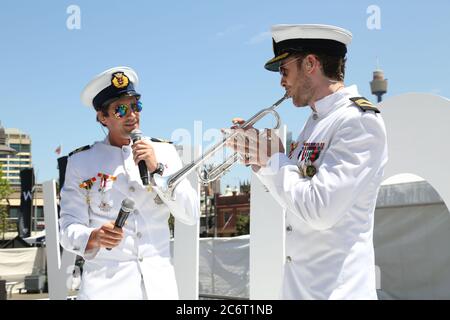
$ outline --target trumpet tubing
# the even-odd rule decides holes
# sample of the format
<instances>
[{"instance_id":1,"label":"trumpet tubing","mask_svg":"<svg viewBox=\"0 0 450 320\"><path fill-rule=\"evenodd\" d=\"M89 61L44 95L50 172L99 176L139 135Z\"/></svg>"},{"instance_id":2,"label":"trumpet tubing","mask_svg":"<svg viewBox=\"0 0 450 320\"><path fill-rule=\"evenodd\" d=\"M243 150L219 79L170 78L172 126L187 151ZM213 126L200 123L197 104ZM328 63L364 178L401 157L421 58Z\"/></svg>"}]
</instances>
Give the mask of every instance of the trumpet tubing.
<instances>
[{"instance_id":1,"label":"trumpet tubing","mask_svg":"<svg viewBox=\"0 0 450 320\"><path fill-rule=\"evenodd\" d=\"M152 184L159 187L162 187L164 196L172 198L174 189L178 183L203 164L218 151L224 147L230 139L233 139L237 136L238 132L234 132L221 139L223 140L209 149L201 156L169 177L164 177L158 178L159 182L152 181ZM289 98L287 92L282 98L277 101L270 107L263 109L241 125L239 128L244 129L250 128L257 122L267 115L272 114L276 119L277 123L273 129L278 129L282 123L279 115L275 110L283 101ZM199 173L199 179L205 184L217 179L239 160L238 152L235 152L221 164L207 172L203 178ZM163 187L159 185L163 183Z\"/></svg>"}]
</instances>

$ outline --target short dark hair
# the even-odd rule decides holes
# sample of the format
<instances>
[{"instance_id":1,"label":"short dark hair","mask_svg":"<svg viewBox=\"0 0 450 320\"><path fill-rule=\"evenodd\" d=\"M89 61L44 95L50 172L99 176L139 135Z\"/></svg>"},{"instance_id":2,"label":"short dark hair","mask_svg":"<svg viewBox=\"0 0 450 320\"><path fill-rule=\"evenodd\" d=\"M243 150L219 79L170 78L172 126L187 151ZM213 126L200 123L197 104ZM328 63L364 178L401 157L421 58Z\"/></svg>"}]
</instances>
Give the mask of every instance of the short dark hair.
<instances>
[{"instance_id":1,"label":"short dark hair","mask_svg":"<svg viewBox=\"0 0 450 320\"><path fill-rule=\"evenodd\" d=\"M96 111L100 111L104 117L109 117L109 115L108 111L110 104L108 103L109 104L104 104ZM96 120L104 127L106 127L106 125L102 123L99 119L98 115L96 115Z\"/></svg>"},{"instance_id":2,"label":"short dark hair","mask_svg":"<svg viewBox=\"0 0 450 320\"><path fill-rule=\"evenodd\" d=\"M321 64L324 75L333 80L340 81L344 81L345 74L345 70L346 58L341 56L333 56L325 54L320 53L316 53L310 52L312 53L300 53L296 55L302 58L298 62L299 68L303 60L307 55L311 54L315 55Z\"/></svg>"}]
</instances>

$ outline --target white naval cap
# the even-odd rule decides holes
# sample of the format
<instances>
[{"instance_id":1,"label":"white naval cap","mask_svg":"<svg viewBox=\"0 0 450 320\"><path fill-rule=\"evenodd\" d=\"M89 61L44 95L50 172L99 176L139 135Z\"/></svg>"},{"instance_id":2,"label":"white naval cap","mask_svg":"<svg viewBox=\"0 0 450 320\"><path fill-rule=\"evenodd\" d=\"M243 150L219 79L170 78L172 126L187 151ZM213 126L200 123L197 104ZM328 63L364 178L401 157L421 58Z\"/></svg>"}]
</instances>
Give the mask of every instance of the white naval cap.
<instances>
[{"instance_id":1,"label":"white naval cap","mask_svg":"<svg viewBox=\"0 0 450 320\"><path fill-rule=\"evenodd\" d=\"M84 105L95 108L98 111L103 105L108 104L123 96L134 96L140 99L140 94L135 91L135 87L140 82L136 73L131 67L120 66L109 69L101 73L88 83L81 93L81 100Z\"/></svg>"},{"instance_id":2,"label":"white naval cap","mask_svg":"<svg viewBox=\"0 0 450 320\"><path fill-rule=\"evenodd\" d=\"M275 56L264 65L266 69L272 71L279 71L280 62L291 54L298 52L322 54L327 54L333 56L340 56L345 57L347 50L347 45L351 42L352 34L347 30L334 26L318 24L281 24L272 26L272 30L273 48Z\"/></svg>"}]
</instances>

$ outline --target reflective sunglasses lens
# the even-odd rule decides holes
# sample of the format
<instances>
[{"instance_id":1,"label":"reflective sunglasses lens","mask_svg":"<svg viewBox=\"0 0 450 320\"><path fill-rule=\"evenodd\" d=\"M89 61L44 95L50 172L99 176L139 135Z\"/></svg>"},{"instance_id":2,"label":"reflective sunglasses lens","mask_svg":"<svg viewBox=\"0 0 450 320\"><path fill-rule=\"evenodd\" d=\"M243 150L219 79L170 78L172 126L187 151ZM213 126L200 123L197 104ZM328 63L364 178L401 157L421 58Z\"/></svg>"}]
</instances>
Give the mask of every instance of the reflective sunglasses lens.
<instances>
[{"instance_id":1,"label":"reflective sunglasses lens","mask_svg":"<svg viewBox=\"0 0 450 320\"><path fill-rule=\"evenodd\" d=\"M122 104L117 107L115 111L115 115L121 118L125 116L127 112L128 106L124 104Z\"/></svg>"},{"instance_id":2,"label":"reflective sunglasses lens","mask_svg":"<svg viewBox=\"0 0 450 320\"><path fill-rule=\"evenodd\" d=\"M142 110L142 103L141 101L137 101L136 105L135 106L136 109L133 111L137 112L141 112Z\"/></svg>"},{"instance_id":3,"label":"reflective sunglasses lens","mask_svg":"<svg viewBox=\"0 0 450 320\"><path fill-rule=\"evenodd\" d=\"M142 103L138 101L137 103L132 103L130 104L131 106L131 110L132 108L133 112L137 112L137 113L141 112L142 108Z\"/></svg>"}]
</instances>

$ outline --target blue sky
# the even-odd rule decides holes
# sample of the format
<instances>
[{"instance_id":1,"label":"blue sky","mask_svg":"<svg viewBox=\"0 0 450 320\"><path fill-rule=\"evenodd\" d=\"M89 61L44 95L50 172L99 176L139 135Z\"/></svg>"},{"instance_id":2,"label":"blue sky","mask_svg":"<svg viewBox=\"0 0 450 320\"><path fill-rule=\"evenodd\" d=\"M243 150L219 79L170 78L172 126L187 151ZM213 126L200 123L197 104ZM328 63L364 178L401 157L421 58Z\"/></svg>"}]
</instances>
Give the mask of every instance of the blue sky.
<instances>
[{"instance_id":1,"label":"blue sky","mask_svg":"<svg viewBox=\"0 0 450 320\"><path fill-rule=\"evenodd\" d=\"M450 46L448 41L450 32L450 2L446 0L414 1L268 1L219 0L213 1L84 1L2 1L0 37L2 43L0 52L1 64L0 91L3 103L0 120L5 128L18 128L31 135L33 159L38 181L42 182L57 177L55 148L62 143L64 153L103 138L104 134L95 120L94 112L81 104L79 97L81 90L92 77L110 67L121 65L130 66L137 70L141 81L139 88L144 106L141 123L142 130L147 135L170 139L175 129L183 128L194 134L194 121L202 121L203 132L212 128L227 127L234 116L247 118L275 101L283 95L278 74L265 71L262 65L272 56L270 26L279 23L314 23L333 24L350 30L353 34L353 41L349 49L345 84L358 84L361 94L373 100L369 85L377 59L389 82L388 94L384 98L408 92L427 92L449 97ZM296 136L309 113L307 108L297 109L288 101L281 106L280 113L289 130ZM69 30L66 25L68 5L78 5L81 11L81 30ZM370 30L367 26L367 8L371 5L379 6L381 15L381 30ZM223 184L237 185L239 181L249 177L247 168L239 166L223 178Z\"/></svg>"}]
</instances>

